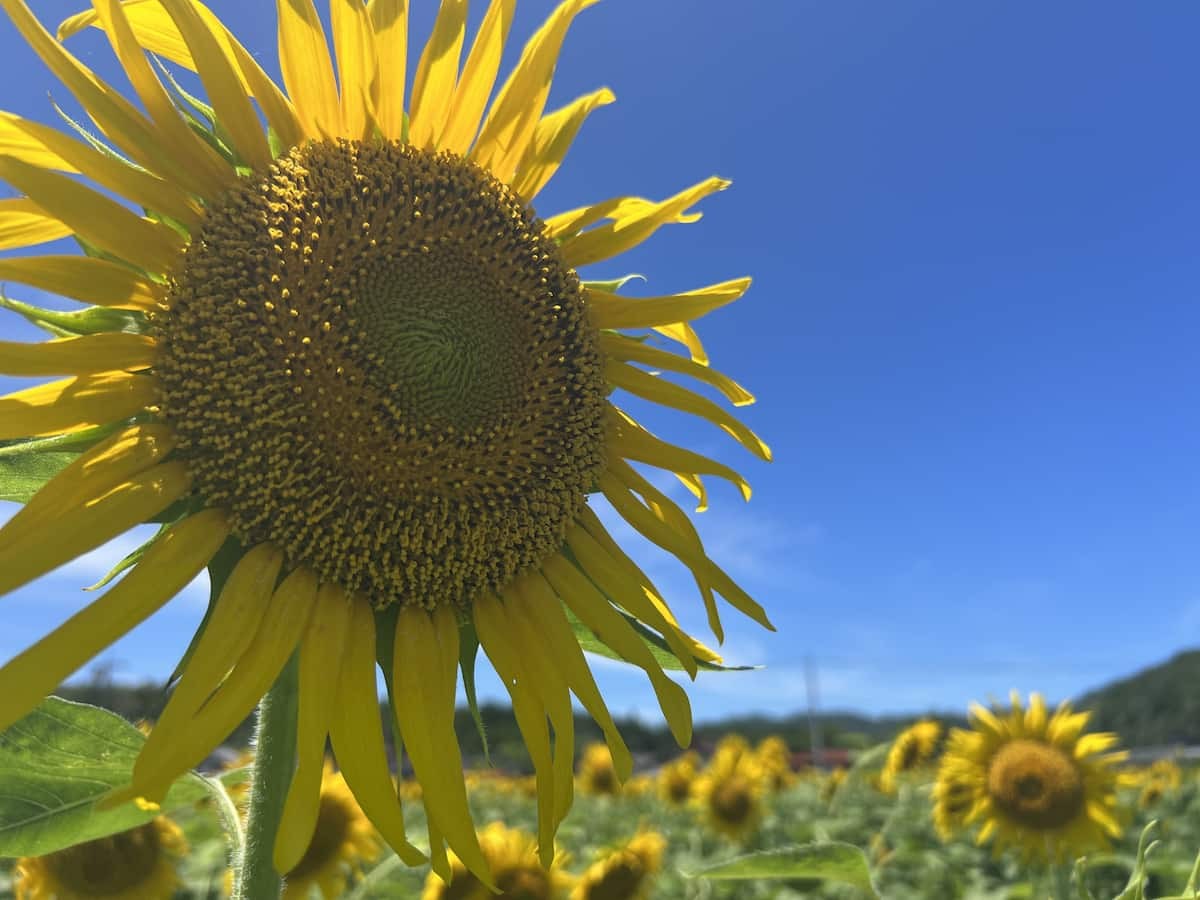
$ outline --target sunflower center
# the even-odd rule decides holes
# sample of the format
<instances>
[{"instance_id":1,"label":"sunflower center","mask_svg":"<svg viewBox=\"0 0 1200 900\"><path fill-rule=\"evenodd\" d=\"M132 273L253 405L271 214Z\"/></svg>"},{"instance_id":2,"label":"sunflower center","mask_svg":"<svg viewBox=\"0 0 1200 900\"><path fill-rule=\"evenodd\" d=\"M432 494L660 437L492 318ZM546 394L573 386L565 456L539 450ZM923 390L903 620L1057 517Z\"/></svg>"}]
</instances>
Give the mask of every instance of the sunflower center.
<instances>
[{"instance_id":1,"label":"sunflower center","mask_svg":"<svg viewBox=\"0 0 1200 900\"><path fill-rule=\"evenodd\" d=\"M596 882L587 885L582 894L583 900L629 900L636 897L646 878L646 868L634 854L626 852L622 854L621 858L613 862Z\"/></svg>"},{"instance_id":2,"label":"sunflower center","mask_svg":"<svg viewBox=\"0 0 1200 900\"><path fill-rule=\"evenodd\" d=\"M312 143L278 159L266 174L247 179L211 208L172 281L165 310L154 318L163 349L155 367L162 387L161 415L174 427L198 495L227 512L242 543L271 542L327 580L367 595L376 603L466 604L483 591L502 587L558 550L603 464L604 382L596 332L588 320L579 283L536 218L507 187L473 164L449 153L431 154L395 142Z\"/></svg>"},{"instance_id":3,"label":"sunflower center","mask_svg":"<svg viewBox=\"0 0 1200 900\"><path fill-rule=\"evenodd\" d=\"M734 824L741 824L751 815L754 803L751 791L742 779L738 777L725 781L716 788L711 796L710 805L715 815L723 821Z\"/></svg>"},{"instance_id":4,"label":"sunflower center","mask_svg":"<svg viewBox=\"0 0 1200 900\"><path fill-rule=\"evenodd\" d=\"M1082 811L1085 797L1084 786L1078 770L1071 758L1055 747L1038 741L1022 739L1007 743L998 750L989 767L987 781L989 794L998 808L1019 824L1036 829L1055 829L1067 824Z\"/></svg>"},{"instance_id":5,"label":"sunflower center","mask_svg":"<svg viewBox=\"0 0 1200 900\"><path fill-rule=\"evenodd\" d=\"M134 829L101 839L85 842L49 855L47 862L52 872L64 886L81 896L103 896L119 894L136 888L150 879L162 858L162 849L158 834L152 822Z\"/></svg>"}]
</instances>

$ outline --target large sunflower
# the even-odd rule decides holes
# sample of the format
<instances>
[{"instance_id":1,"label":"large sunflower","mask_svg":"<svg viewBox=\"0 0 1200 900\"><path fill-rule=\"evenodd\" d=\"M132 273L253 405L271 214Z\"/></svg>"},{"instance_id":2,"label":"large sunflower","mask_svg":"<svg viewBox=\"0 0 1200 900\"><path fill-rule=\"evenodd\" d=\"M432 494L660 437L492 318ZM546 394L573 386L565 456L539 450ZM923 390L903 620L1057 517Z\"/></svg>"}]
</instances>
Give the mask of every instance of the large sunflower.
<instances>
[{"instance_id":1,"label":"large sunflower","mask_svg":"<svg viewBox=\"0 0 1200 900\"><path fill-rule=\"evenodd\" d=\"M1011 847L1028 860L1060 862L1108 845L1108 839L1121 833L1116 814L1117 764L1127 756L1124 752L1110 752L1118 740L1112 733L1082 733L1091 714L1073 712L1065 702L1050 716L1041 695L1031 694L1028 710L1023 708L1019 694L1013 693L1011 710L1003 717L976 704L971 709L971 730L953 729L944 752L934 792L939 830L948 833L963 825L981 825L978 843L993 841L997 853Z\"/></svg>"},{"instance_id":2,"label":"large sunflower","mask_svg":"<svg viewBox=\"0 0 1200 900\"><path fill-rule=\"evenodd\" d=\"M333 56L312 0L278 0L281 90L222 22L196 0L104 0L60 26L60 40L93 25L106 35L142 107L138 109L47 33L22 0L0 0L19 32L81 104L101 138L82 139L8 114L0 118L0 176L23 196L0 201L0 250L21 249L74 235L87 253L0 258L0 278L106 308L58 329L61 338L42 344L0 343L0 373L66 377L0 398L0 439L84 450L0 530L0 594L13 590L145 520L164 525L121 582L0 670L0 729L20 718L65 677L156 610L209 564L228 575L121 798L157 799L240 722L299 650L299 760L275 852L279 871L295 867L315 827L326 734L361 806L401 857L417 864L390 781L376 710L376 645L394 696L394 713L429 813L433 867L447 875L447 843L473 872L487 873L468 807L452 720L462 626L470 625L507 686L537 773L541 858L552 858L554 830L572 800L572 692L601 726L622 778L632 761L587 667L574 631L584 627L648 675L677 741L691 739L687 694L664 673L642 637L652 629L691 674L716 655L682 631L658 589L618 546L587 501L597 492L635 529L692 569L715 634L722 635L714 594L768 628L765 612L710 559L686 513L632 464L671 471L706 505L704 474L730 480L748 497L747 481L726 466L655 436L609 398L613 389L709 420L764 460L768 448L727 410L661 374L691 376L741 406L754 398L710 368L691 321L741 296L745 278L662 297L621 297L617 283L581 282L577 268L617 257L668 223L694 221L694 204L729 183L712 177L661 201L622 196L541 219L530 205L559 166L585 117L614 98L603 88L548 114L544 111L559 50L571 21L595 0L564 1L531 40L490 103L515 0L492 0L461 67L467 3L443 0L404 107L407 31L405 0L330 0ZM210 107L161 80L147 53L198 73ZM686 356L657 347L646 337L677 341Z\"/></svg>"},{"instance_id":3,"label":"large sunflower","mask_svg":"<svg viewBox=\"0 0 1200 900\"><path fill-rule=\"evenodd\" d=\"M179 863L189 850L181 831L170 819L160 817L134 829L84 843L40 857L28 857L17 860L14 870L14 889L17 900L169 900L181 884L178 872Z\"/></svg>"}]
</instances>

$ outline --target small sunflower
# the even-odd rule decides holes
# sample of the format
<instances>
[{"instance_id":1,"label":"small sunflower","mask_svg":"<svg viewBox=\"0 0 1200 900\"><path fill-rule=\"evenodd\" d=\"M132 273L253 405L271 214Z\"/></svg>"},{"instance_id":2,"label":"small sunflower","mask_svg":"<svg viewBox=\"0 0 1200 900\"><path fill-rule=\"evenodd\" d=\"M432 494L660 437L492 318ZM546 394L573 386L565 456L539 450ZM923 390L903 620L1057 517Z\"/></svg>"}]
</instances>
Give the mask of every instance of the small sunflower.
<instances>
[{"instance_id":1,"label":"small sunflower","mask_svg":"<svg viewBox=\"0 0 1200 900\"><path fill-rule=\"evenodd\" d=\"M705 820L715 831L736 842L743 842L756 830L765 811L763 797L766 785L761 771L749 752L739 752L736 746L729 744L724 751L715 753L708 767L698 779L693 792L694 802L700 809Z\"/></svg>"},{"instance_id":2,"label":"small sunflower","mask_svg":"<svg viewBox=\"0 0 1200 900\"><path fill-rule=\"evenodd\" d=\"M662 766L658 775L658 790L660 798L669 805L674 806L684 805L691 799L699 768L699 758L696 753L690 751Z\"/></svg>"},{"instance_id":3,"label":"small sunflower","mask_svg":"<svg viewBox=\"0 0 1200 900\"><path fill-rule=\"evenodd\" d=\"M1023 708L1019 694L1013 693L1011 710L1004 716L974 704L970 712L972 730L953 729L940 764L935 796L954 799L956 811L967 802L957 784L968 786L970 807L962 824L979 826L978 843L993 842L997 853L1013 847L1025 859L1059 862L1108 845L1108 839L1121 833L1116 814L1117 766L1128 754L1111 751L1119 739L1112 733L1082 733L1091 713L1075 713L1065 702L1050 716L1041 695L1031 694L1028 710ZM956 824L948 815L946 824Z\"/></svg>"},{"instance_id":4,"label":"small sunflower","mask_svg":"<svg viewBox=\"0 0 1200 900\"><path fill-rule=\"evenodd\" d=\"M1167 759L1157 760L1136 778L1141 785L1138 801L1139 806L1145 810L1160 803L1165 796L1178 790L1182 783L1182 773L1179 767L1174 761Z\"/></svg>"},{"instance_id":5,"label":"small sunflower","mask_svg":"<svg viewBox=\"0 0 1200 900\"><path fill-rule=\"evenodd\" d=\"M375 830L364 814L341 774L326 763L322 778L317 822L310 841L300 860L285 876L284 900L303 900L308 897L312 888L316 887L323 900L335 900L343 895L350 876L361 870L363 863L376 860L381 853Z\"/></svg>"},{"instance_id":6,"label":"small sunflower","mask_svg":"<svg viewBox=\"0 0 1200 900\"><path fill-rule=\"evenodd\" d=\"M627 843L591 865L580 878L571 894L571 900L644 900L653 884L654 877L660 868L667 841L660 833L643 829Z\"/></svg>"},{"instance_id":7,"label":"small sunflower","mask_svg":"<svg viewBox=\"0 0 1200 900\"><path fill-rule=\"evenodd\" d=\"M934 720L921 720L906 729L895 738L889 752L880 776L880 787L886 793L894 793L899 779L904 775L930 762L935 754L941 734L941 726Z\"/></svg>"},{"instance_id":8,"label":"small sunflower","mask_svg":"<svg viewBox=\"0 0 1200 900\"><path fill-rule=\"evenodd\" d=\"M791 763L791 753L782 737L770 736L763 739L755 749L755 756L771 788L777 791L795 784L796 776Z\"/></svg>"},{"instance_id":9,"label":"small sunflower","mask_svg":"<svg viewBox=\"0 0 1200 900\"><path fill-rule=\"evenodd\" d=\"M447 875L445 845L486 881L452 722L462 626L470 625L509 691L536 771L543 861L572 799L573 693L601 727L620 776L633 765L573 632L572 617L648 676L676 741L690 742L692 721L686 693L663 670L629 618L658 634L690 674L718 656L682 630L658 588L623 551L588 502L597 493L634 529L691 569L717 639L723 636L716 595L769 629L766 613L708 555L687 513L634 466L671 471L706 507L706 475L728 480L749 498L747 480L725 465L658 437L638 422L613 391L708 420L763 460L769 448L723 406L674 380L689 376L739 407L754 397L712 368L691 322L743 295L748 278L645 299L619 295L617 282L581 281L578 269L617 258L668 224L696 221L695 205L729 183L712 177L659 201L625 195L546 217L533 207L588 115L615 98L603 88L547 114L551 81L568 27L594 0L564 0L530 40L507 79L497 79L516 0L491 0L467 51L465 2L443 0L406 97L408 2L330 0L332 50L313 0L277 0L281 89L219 18L197 0L99 0L49 34L22 0L0 0L18 32L85 109L95 133L85 140L15 115L0 114L0 178L20 195L0 202L0 251L0 278L90 304L83 319L61 318L49 343L0 342L0 374L60 378L0 398L0 439L28 450L68 446L82 452L0 529L0 594L8 593L147 520L164 524L135 565L99 599L0 669L0 731L21 717L71 673L162 606L211 563L225 577L170 700L135 765L130 786L109 799L157 801L247 716L297 650L300 663L299 761L274 851L277 870L297 866L316 825L327 736L351 790L390 845L410 865L425 861L406 836L377 724L376 649L396 699L394 714L429 815L433 866ZM61 42L91 25L106 35L138 102L101 80ZM153 63L167 61L197 74L209 106L185 95ZM28 248L74 236L87 254L28 255ZM38 323L50 313L10 302Z\"/></svg>"},{"instance_id":10,"label":"small sunflower","mask_svg":"<svg viewBox=\"0 0 1200 900\"><path fill-rule=\"evenodd\" d=\"M566 860L562 853L553 857L549 866L544 868L539 859L539 845L534 837L522 831L510 828L499 822L492 822L478 834L478 843L490 867L496 890L492 891L473 874L455 854L449 854L451 878L444 880L431 871L426 880L421 900L563 900L572 881L562 867Z\"/></svg>"},{"instance_id":11,"label":"small sunflower","mask_svg":"<svg viewBox=\"0 0 1200 900\"><path fill-rule=\"evenodd\" d=\"M820 781L819 795L821 800L827 804L831 803L846 780L847 774L847 769L839 766L828 772Z\"/></svg>"},{"instance_id":12,"label":"small sunflower","mask_svg":"<svg viewBox=\"0 0 1200 900\"><path fill-rule=\"evenodd\" d=\"M189 851L180 828L167 818L159 817L150 822L128 831L80 844L45 856L20 858L16 863L14 871L15 900L169 900L181 884L177 869L178 863Z\"/></svg>"},{"instance_id":13,"label":"small sunflower","mask_svg":"<svg viewBox=\"0 0 1200 900\"><path fill-rule=\"evenodd\" d=\"M587 745L582 756L579 767L578 781L581 789L584 793L596 796L614 796L621 793L621 779L614 765L614 761L608 746L600 743Z\"/></svg>"}]
</instances>

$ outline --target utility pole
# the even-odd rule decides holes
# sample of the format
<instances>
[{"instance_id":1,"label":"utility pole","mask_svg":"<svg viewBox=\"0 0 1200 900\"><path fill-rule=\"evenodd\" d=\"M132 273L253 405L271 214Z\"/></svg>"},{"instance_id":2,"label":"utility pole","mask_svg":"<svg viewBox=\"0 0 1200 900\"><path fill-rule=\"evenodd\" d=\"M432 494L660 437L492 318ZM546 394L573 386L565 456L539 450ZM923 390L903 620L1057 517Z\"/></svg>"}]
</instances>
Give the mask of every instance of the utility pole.
<instances>
[{"instance_id":1,"label":"utility pole","mask_svg":"<svg viewBox=\"0 0 1200 900\"><path fill-rule=\"evenodd\" d=\"M817 714L819 702L819 685L816 665L812 655L805 655L805 677L811 758L813 766L820 767L823 763L823 752L820 728L817 721Z\"/></svg>"}]
</instances>

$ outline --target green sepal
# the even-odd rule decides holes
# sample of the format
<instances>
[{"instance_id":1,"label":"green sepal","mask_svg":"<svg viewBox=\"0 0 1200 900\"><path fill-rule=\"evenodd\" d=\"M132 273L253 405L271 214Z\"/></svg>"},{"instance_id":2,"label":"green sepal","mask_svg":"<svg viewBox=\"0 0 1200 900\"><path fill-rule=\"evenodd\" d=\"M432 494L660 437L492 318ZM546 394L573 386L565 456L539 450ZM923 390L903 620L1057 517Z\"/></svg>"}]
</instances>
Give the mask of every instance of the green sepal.
<instances>
[{"instance_id":1,"label":"green sepal","mask_svg":"<svg viewBox=\"0 0 1200 900\"><path fill-rule=\"evenodd\" d=\"M165 66L158 59L154 60L161 74L169 83L181 102L176 101L175 105L191 130L217 152L222 158L235 167L241 162L233 148L232 138L220 123L212 106L207 104L184 89Z\"/></svg>"},{"instance_id":2,"label":"green sepal","mask_svg":"<svg viewBox=\"0 0 1200 900\"><path fill-rule=\"evenodd\" d=\"M486 730L477 699L475 675L477 657L480 644L475 626L468 620L460 628L460 667L463 679L464 690L470 712L480 738L486 763L491 767L492 764Z\"/></svg>"},{"instance_id":3,"label":"green sepal","mask_svg":"<svg viewBox=\"0 0 1200 900\"><path fill-rule=\"evenodd\" d=\"M49 697L27 716L0 734L0 857L41 856L79 843L119 833L149 822L164 811L192 805L208 793L200 777L191 772L174 783L160 810L145 810L130 802L110 809L98 809L95 802L114 789L128 785L133 764L146 738L133 726L115 714L93 706Z\"/></svg>"},{"instance_id":4,"label":"green sepal","mask_svg":"<svg viewBox=\"0 0 1200 900\"><path fill-rule=\"evenodd\" d=\"M82 589L87 592L93 592L106 586L124 572L136 565L141 559L147 550L163 536L170 528L173 522L162 525L156 534L128 554L121 560L101 579L95 583Z\"/></svg>"},{"instance_id":5,"label":"green sepal","mask_svg":"<svg viewBox=\"0 0 1200 900\"><path fill-rule=\"evenodd\" d=\"M283 155L288 149L276 131L272 127L268 126L267 131L267 138L269 150L273 159L276 159Z\"/></svg>"},{"instance_id":6,"label":"green sepal","mask_svg":"<svg viewBox=\"0 0 1200 900\"><path fill-rule=\"evenodd\" d=\"M145 172L145 169L123 155L102 140L90 130L65 112L58 104L51 100L51 104L58 115L65 121L69 128L82 138L85 142L95 150L138 171Z\"/></svg>"},{"instance_id":7,"label":"green sepal","mask_svg":"<svg viewBox=\"0 0 1200 900\"><path fill-rule=\"evenodd\" d=\"M48 482L87 449L120 428L120 423L109 423L69 434L46 438L0 442L0 499L25 504Z\"/></svg>"},{"instance_id":8,"label":"green sepal","mask_svg":"<svg viewBox=\"0 0 1200 900\"><path fill-rule=\"evenodd\" d=\"M109 332L124 332L141 333L147 330L147 323L144 315L137 311L94 306L72 311L59 311L46 309L22 302L0 294L0 307L16 312L36 326L58 337L68 337Z\"/></svg>"},{"instance_id":9,"label":"green sepal","mask_svg":"<svg viewBox=\"0 0 1200 900\"><path fill-rule=\"evenodd\" d=\"M632 273L616 279L603 281L582 281L581 284L587 288L612 293L616 293L628 282L635 279L639 279L645 282L649 280L645 276L639 273Z\"/></svg>"},{"instance_id":10,"label":"green sepal","mask_svg":"<svg viewBox=\"0 0 1200 900\"><path fill-rule=\"evenodd\" d=\"M167 680L167 686L174 684L182 675L208 625L223 587L234 568L245 552L241 543L230 536L223 544L209 563L208 568L210 584L209 599L202 621L191 637L189 644L179 662ZM146 549L148 544L139 549Z\"/></svg>"},{"instance_id":11,"label":"green sepal","mask_svg":"<svg viewBox=\"0 0 1200 900\"><path fill-rule=\"evenodd\" d=\"M689 877L713 880L803 880L832 881L853 886L869 897L879 900L879 895L874 887L865 853L858 847L848 843L830 841L811 843L752 853L686 873Z\"/></svg>"}]
</instances>

